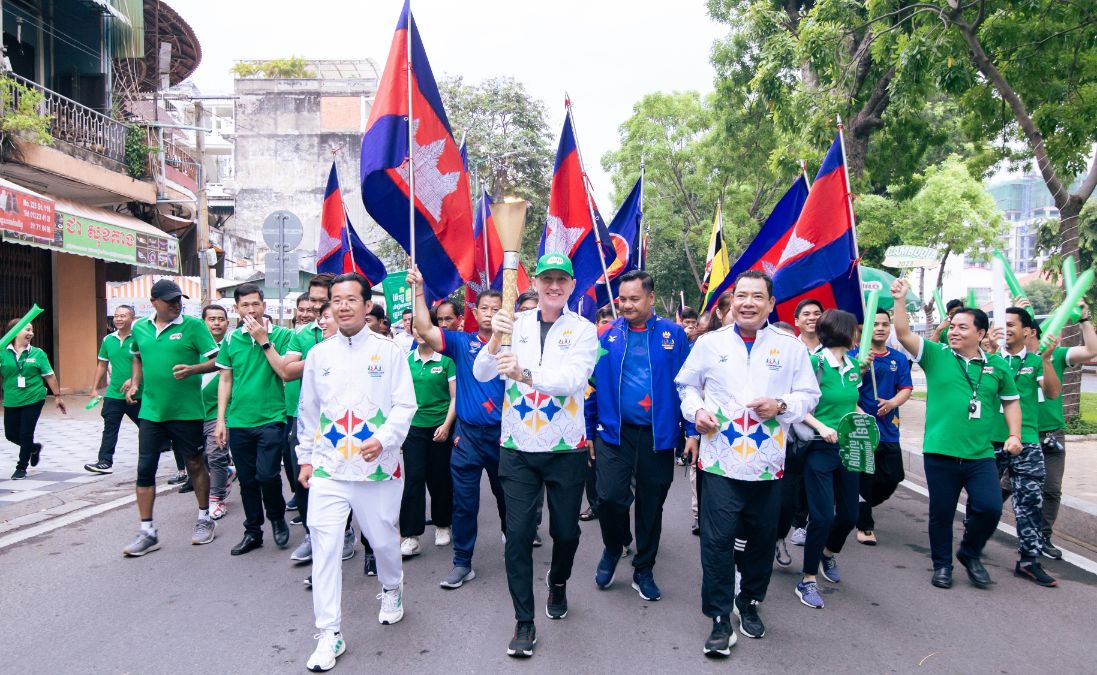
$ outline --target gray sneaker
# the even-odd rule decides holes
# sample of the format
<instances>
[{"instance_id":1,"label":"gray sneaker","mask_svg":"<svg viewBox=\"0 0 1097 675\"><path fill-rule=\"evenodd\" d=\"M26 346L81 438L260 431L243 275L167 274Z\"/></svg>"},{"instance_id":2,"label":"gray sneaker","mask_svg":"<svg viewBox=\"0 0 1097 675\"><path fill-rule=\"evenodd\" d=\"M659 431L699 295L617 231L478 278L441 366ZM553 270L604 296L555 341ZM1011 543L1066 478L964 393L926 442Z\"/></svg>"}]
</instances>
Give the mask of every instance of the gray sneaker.
<instances>
[{"instance_id":1,"label":"gray sneaker","mask_svg":"<svg viewBox=\"0 0 1097 675\"><path fill-rule=\"evenodd\" d=\"M355 548L356 534L353 526L345 530L342 554L342 560L347 560L354 557L355 553Z\"/></svg>"},{"instance_id":2,"label":"gray sneaker","mask_svg":"<svg viewBox=\"0 0 1097 675\"><path fill-rule=\"evenodd\" d=\"M471 567L461 566L454 566L450 573L439 583L442 588L453 589L460 588L465 582L473 580L476 576L475 572Z\"/></svg>"},{"instance_id":3,"label":"gray sneaker","mask_svg":"<svg viewBox=\"0 0 1097 675\"><path fill-rule=\"evenodd\" d=\"M799 546L804 546L806 542L807 532L805 528L795 528L789 538L790 543Z\"/></svg>"},{"instance_id":4,"label":"gray sneaker","mask_svg":"<svg viewBox=\"0 0 1097 675\"><path fill-rule=\"evenodd\" d=\"M215 534L215 522L211 519L199 518L195 524L192 536L192 545L202 545L210 543L214 540Z\"/></svg>"},{"instance_id":5,"label":"gray sneaker","mask_svg":"<svg viewBox=\"0 0 1097 675\"><path fill-rule=\"evenodd\" d=\"M310 562L312 558L312 550L310 534L307 534L300 544L293 552L290 557L291 561L302 563Z\"/></svg>"},{"instance_id":6,"label":"gray sneaker","mask_svg":"<svg viewBox=\"0 0 1097 675\"><path fill-rule=\"evenodd\" d=\"M159 549L160 545L156 533L150 534L144 531L140 531L134 541L123 549L124 556L138 557Z\"/></svg>"}]
</instances>

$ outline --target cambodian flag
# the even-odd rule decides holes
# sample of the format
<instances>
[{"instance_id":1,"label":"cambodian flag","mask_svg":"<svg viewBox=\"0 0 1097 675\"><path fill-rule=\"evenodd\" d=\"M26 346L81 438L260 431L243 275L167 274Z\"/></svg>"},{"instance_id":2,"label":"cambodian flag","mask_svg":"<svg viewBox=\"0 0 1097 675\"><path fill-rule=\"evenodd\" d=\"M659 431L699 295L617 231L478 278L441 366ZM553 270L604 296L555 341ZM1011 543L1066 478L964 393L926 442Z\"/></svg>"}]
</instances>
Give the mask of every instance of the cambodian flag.
<instances>
[{"instance_id":1,"label":"cambodian flag","mask_svg":"<svg viewBox=\"0 0 1097 675\"><path fill-rule=\"evenodd\" d=\"M478 331L478 324L472 310L480 293L487 288L502 289L502 273L503 251L494 223L491 212L492 201L485 191L476 206L473 232L475 241L474 263L475 277L466 283L464 330L471 332ZM530 284L528 274L523 265L519 262L518 275L518 293L528 290Z\"/></svg>"},{"instance_id":2,"label":"cambodian flag","mask_svg":"<svg viewBox=\"0 0 1097 675\"><path fill-rule=\"evenodd\" d=\"M319 242L317 249L317 273L341 274L352 272L358 272L367 278L372 286L378 284L388 275L384 263L372 253L360 239L349 220L342 200L336 165L333 160L325 193L321 216L321 224Z\"/></svg>"},{"instance_id":3,"label":"cambodian flag","mask_svg":"<svg viewBox=\"0 0 1097 675\"><path fill-rule=\"evenodd\" d=\"M539 244L538 255L549 253L563 253L571 259L575 275L576 286L568 304L574 308L603 274L594 228L599 227L607 269L617 259L608 231L592 200L588 203L588 188L579 157L570 114L565 119L554 167L546 226ZM595 217L593 223L591 216L592 206ZM570 112L570 100L566 104Z\"/></svg>"},{"instance_id":4,"label":"cambodian flag","mask_svg":"<svg viewBox=\"0 0 1097 675\"><path fill-rule=\"evenodd\" d=\"M610 280L610 292L607 293L604 277L600 276L592 292L597 292L597 299L594 304L595 308L603 306L612 301L618 294L620 276L630 271L640 268L640 258L642 242L641 224L642 218L641 205L642 179L638 179L635 185L621 205L610 224L608 229L616 257L613 263L606 265Z\"/></svg>"},{"instance_id":5,"label":"cambodian flag","mask_svg":"<svg viewBox=\"0 0 1097 675\"><path fill-rule=\"evenodd\" d=\"M414 134L415 230L417 262L423 274L427 304L447 296L473 274L472 208L469 182L459 150L454 140L423 45L406 0L403 7L362 142L361 159L362 195L367 212L410 254L408 160L408 41L411 40L411 122Z\"/></svg>"},{"instance_id":6,"label":"cambodian flag","mask_svg":"<svg viewBox=\"0 0 1097 675\"><path fill-rule=\"evenodd\" d=\"M775 275L781 255L786 247L809 194L809 190L805 174L801 173L778 202L752 242L734 263L730 271L709 297L709 303L702 308L702 312L711 312L721 296L733 286L735 278L742 272L752 269L762 271L771 276Z\"/></svg>"},{"instance_id":7,"label":"cambodian flag","mask_svg":"<svg viewBox=\"0 0 1097 675\"><path fill-rule=\"evenodd\" d=\"M816 298L827 308L838 308L852 313L862 321L863 309L859 279L853 220L845 171L845 160L840 134L825 157L795 225L789 235L770 250L780 252L773 275L774 295L777 300L776 313L780 320L791 322L796 304L805 297Z\"/></svg>"}]
</instances>

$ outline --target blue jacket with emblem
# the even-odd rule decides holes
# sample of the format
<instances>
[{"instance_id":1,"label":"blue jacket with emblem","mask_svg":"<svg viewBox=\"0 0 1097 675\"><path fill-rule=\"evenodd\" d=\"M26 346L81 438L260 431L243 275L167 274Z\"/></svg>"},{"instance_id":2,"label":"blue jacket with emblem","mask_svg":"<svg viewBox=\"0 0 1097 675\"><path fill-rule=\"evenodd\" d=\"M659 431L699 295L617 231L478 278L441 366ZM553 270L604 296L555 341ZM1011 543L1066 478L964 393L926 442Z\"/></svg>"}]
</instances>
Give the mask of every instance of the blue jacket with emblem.
<instances>
[{"instance_id":1,"label":"blue jacket with emblem","mask_svg":"<svg viewBox=\"0 0 1097 675\"><path fill-rule=\"evenodd\" d=\"M653 437L655 450L671 450L677 447L683 430L679 396L674 380L690 351L689 341L683 329L676 323L653 314L646 324L648 335L648 350L652 380L651 385ZM619 318L600 337L599 356L592 379L595 391L587 399L588 426L597 425L597 434L603 442L615 445L619 444L621 423L620 396L629 327L625 318Z\"/></svg>"}]
</instances>

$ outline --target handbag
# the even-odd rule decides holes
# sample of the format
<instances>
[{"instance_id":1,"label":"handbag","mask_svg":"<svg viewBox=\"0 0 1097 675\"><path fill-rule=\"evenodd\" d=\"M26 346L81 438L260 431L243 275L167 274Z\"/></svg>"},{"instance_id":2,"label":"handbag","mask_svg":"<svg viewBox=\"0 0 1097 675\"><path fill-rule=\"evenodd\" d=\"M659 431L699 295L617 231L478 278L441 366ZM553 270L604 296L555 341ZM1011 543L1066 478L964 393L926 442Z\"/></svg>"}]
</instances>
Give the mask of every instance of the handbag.
<instances>
[{"instance_id":1,"label":"handbag","mask_svg":"<svg viewBox=\"0 0 1097 675\"><path fill-rule=\"evenodd\" d=\"M800 461L808 448L819 436L814 430L802 422L797 422L788 426L786 444L786 461ZM822 355L811 359L817 363L814 370L816 378L820 379L822 364Z\"/></svg>"}]
</instances>

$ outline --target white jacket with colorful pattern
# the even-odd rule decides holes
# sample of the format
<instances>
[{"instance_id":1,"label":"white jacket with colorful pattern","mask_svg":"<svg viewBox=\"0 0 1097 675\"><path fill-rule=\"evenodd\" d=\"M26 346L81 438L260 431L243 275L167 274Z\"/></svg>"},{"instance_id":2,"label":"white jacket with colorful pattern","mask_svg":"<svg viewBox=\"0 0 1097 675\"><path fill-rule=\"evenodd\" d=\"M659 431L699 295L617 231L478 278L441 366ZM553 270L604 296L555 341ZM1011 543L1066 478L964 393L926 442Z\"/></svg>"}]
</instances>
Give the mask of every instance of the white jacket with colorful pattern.
<instances>
[{"instance_id":1,"label":"white jacket with colorful pattern","mask_svg":"<svg viewBox=\"0 0 1097 675\"><path fill-rule=\"evenodd\" d=\"M511 348L515 354L520 368L531 370L533 387L507 378L505 385L501 426L501 446L525 452L571 452L585 449L586 439L584 396L596 362L599 345L594 324L567 308L548 330L542 354L539 309L519 313L514 320ZM488 349L481 349L474 363L473 373L478 380L487 381L498 377L496 356L489 353Z\"/></svg>"},{"instance_id":2,"label":"white jacket with colorful pattern","mask_svg":"<svg viewBox=\"0 0 1097 675\"><path fill-rule=\"evenodd\" d=\"M402 478L400 450L417 407L413 384L406 353L391 340L364 328L358 334L351 337L338 333L310 350L305 360L297 422L299 444L296 451L299 464L312 464L314 476L349 481L382 481ZM361 446L372 437L381 442L382 452L373 462L366 462L360 454Z\"/></svg>"},{"instance_id":3,"label":"white jacket with colorful pattern","mask_svg":"<svg viewBox=\"0 0 1097 675\"><path fill-rule=\"evenodd\" d=\"M801 420L815 408L820 396L820 390L807 349L792 334L769 325L758 330L750 352L735 326L731 325L704 335L697 340L676 378L683 416L694 423L696 412L703 407L715 417L719 425L717 431L701 437L698 468L709 473L745 481L775 480L784 476L785 444L790 425ZM787 405L786 412L773 419L762 421L745 405L757 398L782 399Z\"/></svg>"}]
</instances>

